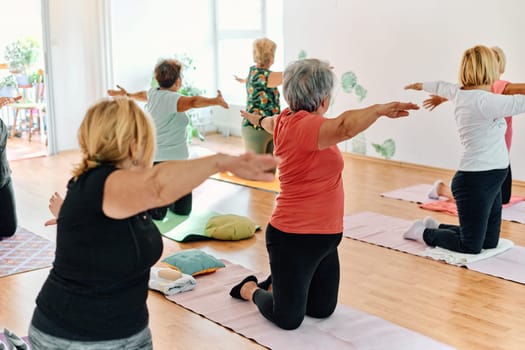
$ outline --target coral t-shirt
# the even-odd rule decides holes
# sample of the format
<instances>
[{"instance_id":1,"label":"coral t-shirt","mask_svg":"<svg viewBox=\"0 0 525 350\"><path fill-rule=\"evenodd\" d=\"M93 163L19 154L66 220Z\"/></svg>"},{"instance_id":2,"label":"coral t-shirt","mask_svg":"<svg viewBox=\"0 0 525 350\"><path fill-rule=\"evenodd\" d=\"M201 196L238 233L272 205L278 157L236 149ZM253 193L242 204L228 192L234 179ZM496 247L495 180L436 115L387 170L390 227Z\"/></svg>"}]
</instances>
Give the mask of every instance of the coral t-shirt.
<instances>
[{"instance_id":1,"label":"coral t-shirt","mask_svg":"<svg viewBox=\"0 0 525 350\"><path fill-rule=\"evenodd\" d=\"M513 134L512 125L512 116L508 116L510 117L505 117L506 125L507 123L507 128L505 134L505 140L508 151L510 152L511 145L512 141L512 132ZM505 89L505 88L509 83L508 81L498 80L492 84L491 87L491 91L494 93L498 94L502 94Z\"/></svg>"},{"instance_id":2,"label":"coral t-shirt","mask_svg":"<svg viewBox=\"0 0 525 350\"><path fill-rule=\"evenodd\" d=\"M271 225L284 232L304 234L334 234L342 232L343 226L344 204L344 193L341 174L344 166L343 158L336 144L320 151L318 147L318 137L320 127L327 119L320 115L302 111L293 113L287 108L277 117L274 132L274 154L282 159L279 168L279 176L281 191L276 200L276 205L270 221Z\"/></svg>"}]
</instances>

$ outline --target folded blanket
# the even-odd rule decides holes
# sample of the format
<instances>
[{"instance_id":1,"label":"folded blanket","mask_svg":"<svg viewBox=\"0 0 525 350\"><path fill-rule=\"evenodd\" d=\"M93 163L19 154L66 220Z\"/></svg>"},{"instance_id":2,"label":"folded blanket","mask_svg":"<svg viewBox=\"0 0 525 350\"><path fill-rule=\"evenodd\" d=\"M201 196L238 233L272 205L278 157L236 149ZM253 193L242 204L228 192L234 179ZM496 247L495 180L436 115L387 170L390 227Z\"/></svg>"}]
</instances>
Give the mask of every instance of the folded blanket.
<instances>
[{"instance_id":1,"label":"folded blanket","mask_svg":"<svg viewBox=\"0 0 525 350\"><path fill-rule=\"evenodd\" d=\"M454 216L458 216L458 213L456 203L452 198L448 200L438 200L421 204L419 206L420 208L435 211L442 212ZM520 196L512 196L507 204L503 205L503 208L507 208L512 206L517 203L524 201L524 197Z\"/></svg>"},{"instance_id":2,"label":"folded blanket","mask_svg":"<svg viewBox=\"0 0 525 350\"><path fill-rule=\"evenodd\" d=\"M189 291L195 288L196 284L196 280L191 275L185 274L181 274L181 277L175 280L164 278L159 276L159 272L163 269L152 267L150 273L149 288L159 291L163 293L168 296L184 292Z\"/></svg>"},{"instance_id":3,"label":"folded blanket","mask_svg":"<svg viewBox=\"0 0 525 350\"><path fill-rule=\"evenodd\" d=\"M514 246L513 242L506 239L500 238L497 247L492 249L484 249L478 254L468 254L451 251L440 247L426 248L426 250L421 253L422 256L429 257L435 260L443 260L448 263L453 265L462 266L478 261L492 257L508 250Z\"/></svg>"}]
</instances>

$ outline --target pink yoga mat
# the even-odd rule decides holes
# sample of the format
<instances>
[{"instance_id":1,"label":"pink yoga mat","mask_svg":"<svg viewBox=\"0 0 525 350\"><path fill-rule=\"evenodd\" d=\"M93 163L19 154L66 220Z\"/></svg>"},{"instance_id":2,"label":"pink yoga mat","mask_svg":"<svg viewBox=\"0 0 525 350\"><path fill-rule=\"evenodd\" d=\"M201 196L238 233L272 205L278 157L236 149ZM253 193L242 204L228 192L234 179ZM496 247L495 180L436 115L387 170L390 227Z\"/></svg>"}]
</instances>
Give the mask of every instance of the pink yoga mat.
<instances>
[{"instance_id":1,"label":"pink yoga mat","mask_svg":"<svg viewBox=\"0 0 525 350\"><path fill-rule=\"evenodd\" d=\"M420 256L427 246L418 242L404 239L402 235L411 225L412 221L405 220L372 212L363 212L352 215L344 216L344 225L343 236L388 248ZM467 264L467 268L486 274L520 283L525 284L525 247L515 246L507 251L495 256L479 261Z\"/></svg>"},{"instance_id":2,"label":"pink yoga mat","mask_svg":"<svg viewBox=\"0 0 525 350\"><path fill-rule=\"evenodd\" d=\"M0 240L0 277L23 272L47 267L51 265L54 259L55 244L51 241L35 234L23 228L19 228L15 234L11 237Z\"/></svg>"},{"instance_id":3,"label":"pink yoga mat","mask_svg":"<svg viewBox=\"0 0 525 350\"><path fill-rule=\"evenodd\" d=\"M417 203L424 209L445 213L452 216L457 216L457 208L454 201L448 201L445 197L441 197L440 200L436 200L428 198L428 193L432 186L429 184L420 184L403 188L392 191L382 193L381 196L396 199ZM520 196L512 196L509 203L504 205L502 211L502 219L519 223L525 223L525 198Z\"/></svg>"},{"instance_id":4,"label":"pink yoga mat","mask_svg":"<svg viewBox=\"0 0 525 350\"><path fill-rule=\"evenodd\" d=\"M396 325L385 320L359 311L344 305L339 304L334 314L329 318L322 320L307 317L297 330L289 331L282 330L264 318L253 303L235 299L229 296L229 290L246 276L254 273L240 265L233 264L223 260L226 267L214 273L196 277L197 285L195 289L189 292L174 295L166 298L176 303L262 345L274 349L300 350L317 349L386 349L395 350L424 349L428 350L437 349L453 349L451 347L415 332ZM256 273L261 278L266 277Z\"/></svg>"}]
</instances>

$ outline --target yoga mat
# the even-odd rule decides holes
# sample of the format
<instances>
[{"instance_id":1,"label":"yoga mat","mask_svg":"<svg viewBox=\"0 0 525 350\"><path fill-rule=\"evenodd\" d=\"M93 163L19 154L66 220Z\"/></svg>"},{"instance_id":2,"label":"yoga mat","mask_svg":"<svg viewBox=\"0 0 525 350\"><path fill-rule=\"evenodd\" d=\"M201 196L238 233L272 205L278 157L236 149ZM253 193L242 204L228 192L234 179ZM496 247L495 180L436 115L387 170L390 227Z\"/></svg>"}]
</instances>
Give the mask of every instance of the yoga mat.
<instances>
[{"instance_id":1,"label":"yoga mat","mask_svg":"<svg viewBox=\"0 0 525 350\"><path fill-rule=\"evenodd\" d=\"M424 209L445 213L452 216L457 216L457 207L454 201L443 197L438 200L428 198L428 193L432 186L429 184L420 184L383 193L380 196L418 203L421 208ZM503 205L502 214L502 220L511 221L519 223L525 223L525 198L521 196L512 196L508 204Z\"/></svg>"},{"instance_id":2,"label":"yoga mat","mask_svg":"<svg viewBox=\"0 0 525 350\"><path fill-rule=\"evenodd\" d=\"M434 249L428 247L422 243L416 241L404 239L402 235L409 228L413 221L406 220L371 212L362 212L357 214L345 216L343 235L346 237L400 251L422 257L428 257L428 249ZM525 247L514 246L513 247L499 254L480 261L468 262L463 266L478 272L520 283L525 285Z\"/></svg>"},{"instance_id":3,"label":"yoga mat","mask_svg":"<svg viewBox=\"0 0 525 350\"><path fill-rule=\"evenodd\" d=\"M153 220L162 235L178 242L186 242L211 239L212 238L205 234L205 230L206 224L210 218L221 214L213 211L193 211L187 216L174 214L170 209L163 220Z\"/></svg>"},{"instance_id":4,"label":"yoga mat","mask_svg":"<svg viewBox=\"0 0 525 350\"><path fill-rule=\"evenodd\" d=\"M51 266L52 262L54 261L55 245L52 241L37 235L23 228L19 227L16 233L12 237L0 239L0 277L47 267Z\"/></svg>"},{"instance_id":5,"label":"yoga mat","mask_svg":"<svg viewBox=\"0 0 525 350\"><path fill-rule=\"evenodd\" d=\"M242 179L230 173L226 172L221 172L223 173L218 173L211 176L210 178L215 180L222 181L235 184L257 189L263 190L276 193L280 193L280 185L277 174L272 182L254 181Z\"/></svg>"},{"instance_id":6,"label":"yoga mat","mask_svg":"<svg viewBox=\"0 0 525 350\"><path fill-rule=\"evenodd\" d=\"M399 326L380 318L351 308L342 304L338 305L333 315L323 320L306 317L302 325L297 329L292 331L282 330L263 317L253 303L235 299L229 296L229 290L246 276L254 273L240 265L223 260L227 267L208 275L197 276L197 287L192 291L167 297L170 300L200 315L264 346L275 350L282 349L290 350L329 349L380 349L399 350L422 349L428 350L441 349L453 349L451 346L444 344L418 333ZM260 274L256 274L260 277L265 278Z\"/></svg>"}]
</instances>

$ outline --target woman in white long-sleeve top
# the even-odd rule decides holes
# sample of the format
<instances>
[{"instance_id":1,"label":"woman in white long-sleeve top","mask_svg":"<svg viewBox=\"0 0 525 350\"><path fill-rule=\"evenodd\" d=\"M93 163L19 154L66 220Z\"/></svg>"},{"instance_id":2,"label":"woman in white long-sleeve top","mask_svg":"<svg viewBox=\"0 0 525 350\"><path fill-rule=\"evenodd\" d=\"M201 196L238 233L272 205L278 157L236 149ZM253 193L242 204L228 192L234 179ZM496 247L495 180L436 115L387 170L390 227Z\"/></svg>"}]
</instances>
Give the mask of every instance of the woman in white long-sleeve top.
<instances>
[{"instance_id":1,"label":"woman in white long-sleeve top","mask_svg":"<svg viewBox=\"0 0 525 350\"><path fill-rule=\"evenodd\" d=\"M405 89L423 90L446 98L455 104L454 113L460 139L463 150L458 169L452 181L452 190L458 209L459 225L443 225L431 218L415 221L408 231L404 233L404 238L419 240L430 246L437 246L459 252L477 254L483 249L496 248L500 234L502 203L501 186L507 175L509 164L509 157L504 136L506 129L505 116L516 115L525 112L525 96L520 95L506 96L491 93L491 86L499 77L499 65L492 49L484 46L476 46L465 51L461 63L459 75L459 85L440 81L436 82L416 83L408 85Z\"/></svg>"}]
</instances>

